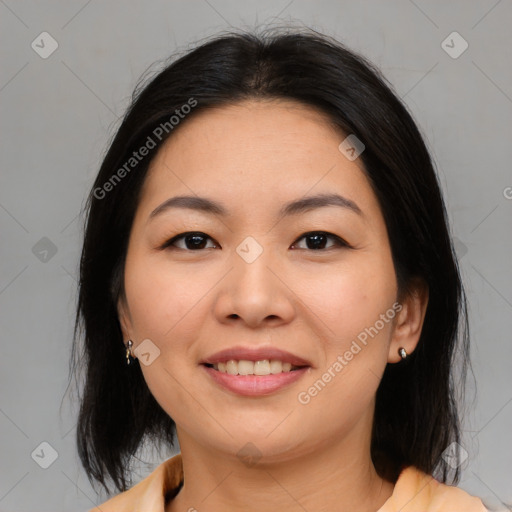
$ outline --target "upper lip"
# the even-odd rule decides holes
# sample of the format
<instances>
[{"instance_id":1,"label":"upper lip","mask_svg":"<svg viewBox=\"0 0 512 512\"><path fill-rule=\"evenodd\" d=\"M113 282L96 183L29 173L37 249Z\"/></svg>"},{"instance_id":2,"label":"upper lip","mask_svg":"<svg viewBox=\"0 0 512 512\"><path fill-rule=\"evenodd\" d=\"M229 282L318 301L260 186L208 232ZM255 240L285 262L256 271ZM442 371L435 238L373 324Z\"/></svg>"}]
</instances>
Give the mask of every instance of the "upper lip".
<instances>
[{"instance_id":1,"label":"upper lip","mask_svg":"<svg viewBox=\"0 0 512 512\"><path fill-rule=\"evenodd\" d=\"M246 360L250 361L273 360L278 360L284 362L288 362L295 366L311 366L310 362L294 354L274 347L258 347L260 348L238 346L222 350L211 355L201 361L201 364L216 364L220 362L225 362L231 360Z\"/></svg>"}]
</instances>

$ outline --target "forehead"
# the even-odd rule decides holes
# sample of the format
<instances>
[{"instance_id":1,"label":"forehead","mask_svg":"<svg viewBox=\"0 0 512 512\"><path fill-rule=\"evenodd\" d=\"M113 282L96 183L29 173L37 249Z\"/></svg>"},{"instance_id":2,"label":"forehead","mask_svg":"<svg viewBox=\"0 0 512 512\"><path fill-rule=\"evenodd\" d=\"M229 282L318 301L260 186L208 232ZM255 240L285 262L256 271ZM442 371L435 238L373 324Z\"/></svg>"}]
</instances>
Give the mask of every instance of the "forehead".
<instances>
[{"instance_id":1,"label":"forehead","mask_svg":"<svg viewBox=\"0 0 512 512\"><path fill-rule=\"evenodd\" d=\"M174 153L178 152L189 160L206 155L215 156L216 162L222 162L223 167L230 167L229 163L236 164L236 158L250 159L256 157L258 161L265 157L267 168L270 162L285 156L287 161L304 158L308 153L312 155L320 150L327 150L336 141L342 137L341 131L335 129L327 115L301 103L288 100L247 100L231 105L206 109L195 113L189 120L185 119L183 125L167 140L162 149Z\"/></svg>"},{"instance_id":2,"label":"forehead","mask_svg":"<svg viewBox=\"0 0 512 512\"><path fill-rule=\"evenodd\" d=\"M335 127L327 115L301 103L285 100L249 100L237 104L199 111L184 122L161 147L150 166L142 194L142 207L149 201L153 205L175 193L194 194L219 198L225 203L237 203L239 208L254 208L255 203L271 208L270 203L283 203L310 193L339 193L357 200L362 209L375 208L375 199L359 158L351 162L337 148L347 135Z\"/></svg>"}]
</instances>

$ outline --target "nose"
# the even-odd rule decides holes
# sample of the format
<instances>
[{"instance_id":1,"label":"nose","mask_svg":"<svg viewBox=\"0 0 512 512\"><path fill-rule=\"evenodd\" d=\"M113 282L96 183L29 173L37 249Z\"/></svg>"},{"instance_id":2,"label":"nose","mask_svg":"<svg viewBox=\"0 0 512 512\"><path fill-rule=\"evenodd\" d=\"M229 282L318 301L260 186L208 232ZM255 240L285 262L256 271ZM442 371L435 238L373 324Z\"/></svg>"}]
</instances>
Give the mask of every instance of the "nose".
<instances>
[{"instance_id":1,"label":"nose","mask_svg":"<svg viewBox=\"0 0 512 512\"><path fill-rule=\"evenodd\" d=\"M214 312L219 322L224 323L240 322L253 329L260 327L276 326L290 322L295 314L295 303L297 299L283 275L284 273L270 251L266 249L252 262L245 261L236 251L231 259L232 269L221 282L218 288L214 308Z\"/></svg>"}]
</instances>

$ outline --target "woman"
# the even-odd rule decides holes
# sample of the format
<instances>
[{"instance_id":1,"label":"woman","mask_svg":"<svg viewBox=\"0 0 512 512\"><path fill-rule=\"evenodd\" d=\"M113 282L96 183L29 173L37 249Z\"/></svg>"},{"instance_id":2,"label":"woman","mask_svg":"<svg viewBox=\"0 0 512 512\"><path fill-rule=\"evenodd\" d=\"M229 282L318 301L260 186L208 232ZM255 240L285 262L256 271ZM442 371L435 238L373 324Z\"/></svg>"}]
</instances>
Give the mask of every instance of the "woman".
<instances>
[{"instance_id":1,"label":"woman","mask_svg":"<svg viewBox=\"0 0 512 512\"><path fill-rule=\"evenodd\" d=\"M83 364L86 371L77 435L79 454L90 479L123 492L94 510L111 511L329 510L362 512L485 510L480 500L449 484L458 482L460 466L460 427L453 392L453 356L456 348L464 354L463 375L469 348L464 296L439 185L427 149L409 113L371 64L327 37L311 32L224 35L208 41L170 64L146 85L139 88L105 158L88 200L88 215L80 271L80 291L75 330L84 332ZM161 464L151 475L127 491L130 460L145 439L172 445L177 434L181 453Z\"/></svg>"}]
</instances>

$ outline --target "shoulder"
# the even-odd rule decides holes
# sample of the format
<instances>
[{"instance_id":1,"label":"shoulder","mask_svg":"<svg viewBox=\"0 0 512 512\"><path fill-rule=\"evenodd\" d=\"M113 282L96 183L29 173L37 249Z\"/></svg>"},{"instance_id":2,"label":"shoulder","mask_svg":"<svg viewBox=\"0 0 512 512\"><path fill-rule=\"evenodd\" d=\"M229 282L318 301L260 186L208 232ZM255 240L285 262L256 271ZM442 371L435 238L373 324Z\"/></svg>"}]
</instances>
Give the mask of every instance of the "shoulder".
<instances>
[{"instance_id":1,"label":"shoulder","mask_svg":"<svg viewBox=\"0 0 512 512\"><path fill-rule=\"evenodd\" d=\"M431 476L410 465L402 471L397 481L392 495L378 512L395 512L399 510L403 512L416 512L420 510L424 512L488 512L481 500L456 487L440 483Z\"/></svg>"},{"instance_id":2,"label":"shoulder","mask_svg":"<svg viewBox=\"0 0 512 512\"><path fill-rule=\"evenodd\" d=\"M121 493L92 509L88 512L145 512L149 510L163 512L165 508L165 498L167 494L178 488L183 480L183 473L181 455L178 454L162 463L151 473L141 481L128 490Z\"/></svg>"}]
</instances>

